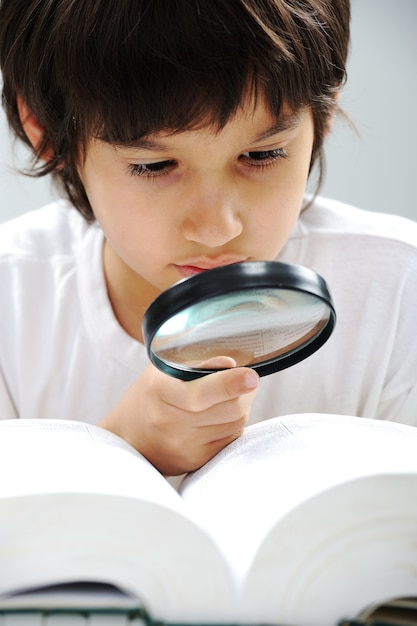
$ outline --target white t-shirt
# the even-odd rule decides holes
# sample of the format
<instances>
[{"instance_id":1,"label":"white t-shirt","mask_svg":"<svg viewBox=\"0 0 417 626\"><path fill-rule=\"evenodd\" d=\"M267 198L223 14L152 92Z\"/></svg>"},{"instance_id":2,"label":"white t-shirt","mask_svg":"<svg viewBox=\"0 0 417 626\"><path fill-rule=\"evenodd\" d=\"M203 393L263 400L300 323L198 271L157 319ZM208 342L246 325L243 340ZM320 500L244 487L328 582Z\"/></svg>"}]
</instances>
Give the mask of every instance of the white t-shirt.
<instances>
[{"instance_id":1,"label":"white t-shirt","mask_svg":"<svg viewBox=\"0 0 417 626\"><path fill-rule=\"evenodd\" d=\"M336 413L386 419L417 425L417 224L403 218L364 212L330 200L317 199L311 207L303 211L291 237L277 260L309 266L324 277L332 294L337 314L336 330L326 344L316 353L298 365L263 378L251 415L251 423L287 413L310 412ZM63 201L28 214L0 226L0 418L49 418L72 419L95 423L105 416L148 362L144 346L130 337L117 323L107 296L102 264L103 234L96 224L88 225L78 213Z\"/></svg>"}]
</instances>

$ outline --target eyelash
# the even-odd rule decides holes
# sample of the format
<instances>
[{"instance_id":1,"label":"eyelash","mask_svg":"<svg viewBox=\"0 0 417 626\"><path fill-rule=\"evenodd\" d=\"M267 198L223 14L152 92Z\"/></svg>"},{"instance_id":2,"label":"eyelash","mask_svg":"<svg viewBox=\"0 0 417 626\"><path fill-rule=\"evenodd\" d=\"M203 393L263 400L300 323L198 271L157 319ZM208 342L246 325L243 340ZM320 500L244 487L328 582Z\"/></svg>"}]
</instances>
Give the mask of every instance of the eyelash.
<instances>
[{"instance_id":1,"label":"eyelash","mask_svg":"<svg viewBox=\"0 0 417 626\"><path fill-rule=\"evenodd\" d=\"M286 150L282 148L263 151L249 151L240 155L239 159L244 159L250 167L254 167L262 169L272 166L277 162L288 157ZM131 176L136 176L151 179L166 175L176 166L176 160L167 160L154 163L147 163L136 164L132 163L128 165L128 171Z\"/></svg>"},{"instance_id":2,"label":"eyelash","mask_svg":"<svg viewBox=\"0 0 417 626\"><path fill-rule=\"evenodd\" d=\"M177 163L173 160L167 160L154 163L142 164L136 164L132 163L128 165L128 171L131 176L136 176L148 178L152 179L161 176L168 174L175 165Z\"/></svg>"},{"instance_id":3,"label":"eyelash","mask_svg":"<svg viewBox=\"0 0 417 626\"><path fill-rule=\"evenodd\" d=\"M284 148L278 148L273 150L257 151L249 151L241 155L241 157L244 157L249 160L248 164L252 167L258 167L263 168L268 167L274 165L278 161L287 158L288 154ZM256 155L256 157L252 156L250 155Z\"/></svg>"}]
</instances>

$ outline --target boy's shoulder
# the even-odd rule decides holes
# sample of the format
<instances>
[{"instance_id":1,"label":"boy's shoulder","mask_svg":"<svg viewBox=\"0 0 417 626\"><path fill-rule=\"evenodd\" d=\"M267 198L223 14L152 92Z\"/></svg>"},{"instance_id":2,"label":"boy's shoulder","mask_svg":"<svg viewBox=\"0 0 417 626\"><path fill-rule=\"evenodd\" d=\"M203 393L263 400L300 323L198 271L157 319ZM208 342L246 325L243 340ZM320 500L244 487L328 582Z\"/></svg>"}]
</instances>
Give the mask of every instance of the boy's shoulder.
<instances>
[{"instance_id":1,"label":"boy's shoulder","mask_svg":"<svg viewBox=\"0 0 417 626\"><path fill-rule=\"evenodd\" d=\"M86 232L95 226L89 225L83 217L68 202L60 200L44 207L24 214L9 221L0 224L0 254L2 258L10 256L25 256L41 258L55 256L74 254Z\"/></svg>"},{"instance_id":2,"label":"boy's shoulder","mask_svg":"<svg viewBox=\"0 0 417 626\"><path fill-rule=\"evenodd\" d=\"M307 238L320 240L323 244L325 240L341 244L343 241L367 245L372 241L375 246L380 242L383 246L392 245L398 245L417 251L417 222L402 216L371 211L366 211L339 201L319 196L302 212L292 236L293 240Z\"/></svg>"},{"instance_id":3,"label":"boy's shoulder","mask_svg":"<svg viewBox=\"0 0 417 626\"><path fill-rule=\"evenodd\" d=\"M386 245L389 241L410 246L417 249L417 222L398 215L367 211L330 198L318 197L302 212L294 234L295 238L304 236L324 238L347 239L380 240Z\"/></svg>"}]
</instances>

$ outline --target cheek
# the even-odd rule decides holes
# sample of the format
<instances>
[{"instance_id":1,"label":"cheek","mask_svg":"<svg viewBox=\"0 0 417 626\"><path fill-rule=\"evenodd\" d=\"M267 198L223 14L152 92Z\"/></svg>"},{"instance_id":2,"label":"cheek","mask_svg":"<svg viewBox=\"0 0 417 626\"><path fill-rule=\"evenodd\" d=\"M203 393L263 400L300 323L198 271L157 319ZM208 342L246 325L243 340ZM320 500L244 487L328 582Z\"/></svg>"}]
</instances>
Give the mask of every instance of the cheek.
<instances>
[{"instance_id":1,"label":"cheek","mask_svg":"<svg viewBox=\"0 0 417 626\"><path fill-rule=\"evenodd\" d=\"M134 178L127 173L121 163L117 161L110 149L100 149L93 145L88 153L83 166L79 172L87 195L96 217L99 222L108 222L128 218L134 207L141 201L138 197L138 186Z\"/></svg>"},{"instance_id":2,"label":"cheek","mask_svg":"<svg viewBox=\"0 0 417 626\"><path fill-rule=\"evenodd\" d=\"M164 235L164 229L157 226L154 221L141 214L140 206L136 206L131 211L124 206L118 210L114 209L102 214L97 219L107 240L117 254L130 266L135 267L145 259L155 256L158 250L164 249L164 244L160 242Z\"/></svg>"},{"instance_id":3,"label":"cheek","mask_svg":"<svg viewBox=\"0 0 417 626\"><path fill-rule=\"evenodd\" d=\"M273 244L276 243L276 248L275 252L278 253L285 244L295 225L299 216L302 206L303 194L297 194L295 197L287 195L284 198L282 195L268 213L268 217L264 224L265 232L265 239Z\"/></svg>"},{"instance_id":4,"label":"cheek","mask_svg":"<svg viewBox=\"0 0 417 626\"><path fill-rule=\"evenodd\" d=\"M93 163L85 166L82 176L84 186L95 216L108 240L123 246L127 244L134 245L134 241L139 239L149 243L148 231L156 226L152 223L151 212L146 210L147 205L146 198L142 198L134 179L117 172L106 163L97 165Z\"/></svg>"},{"instance_id":5,"label":"cheek","mask_svg":"<svg viewBox=\"0 0 417 626\"><path fill-rule=\"evenodd\" d=\"M130 189L130 185L123 185L119 178L111 174L106 176L100 176L99 178L87 177L85 186L87 195L96 215L97 219L101 217L108 219L112 219L112 217L123 217L124 214L128 215L134 207L134 196Z\"/></svg>"},{"instance_id":6,"label":"cheek","mask_svg":"<svg viewBox=\"0 0 417 626\"><path fill-rule=\"evenodd\" d=\"M258 198L258 206L264 206L264 211L259 212L263 215L263 221L272 224L281 224L284 229L286 224L293 223L298 217L302 205L308 174L308 168L283 167L278 173L268 184L262 187L261 193Z\"/></svg>"},{"instance_id":7,"label":"cheek","mask_svg":"<svg viewBox=\"0 0 417 626\"><path fill-rule=\"evenodd\" d=\"M260 258L267 258L271 260L277 256L286 243L294 228L302 208L305 188L306 176L291 175L280 178L276 184L263 188L261 193L253 204L253 218L248 235L256 240Z\"/></svg>"}]
</instances>

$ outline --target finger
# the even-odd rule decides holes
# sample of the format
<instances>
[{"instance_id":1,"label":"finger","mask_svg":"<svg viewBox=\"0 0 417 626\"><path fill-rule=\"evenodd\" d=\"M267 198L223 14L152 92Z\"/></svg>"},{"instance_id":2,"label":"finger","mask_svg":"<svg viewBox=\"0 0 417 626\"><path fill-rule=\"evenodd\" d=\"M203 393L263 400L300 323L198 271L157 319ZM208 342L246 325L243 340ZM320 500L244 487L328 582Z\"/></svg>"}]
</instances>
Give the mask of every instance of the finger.
<instances>
[{"instance_id":1,"label":"finger","mask_svg":"<svg viewBox=\"0 0 417 626\"><path fill-rule=\"evenodd\" d=\"M222 450L227 446L240 437L243 434L244 430L242 427L242 430L233 433L233 434L223 438L210 442L205 445L204 450L200 455L199 463L194 463L194 469L198 469L208 462ZM203 462L200 460L203 459Z\"/></svg>"},{"instance_id":2,"label":"finger","mask_svg":"<svg viewBox=\"0 0 417 626\"><path fill-rule=\"evenodd\" d=\"M163 398L166 403L183 410L195 413L204 411L209 408L255 391L259 383L259 378L256 372L248 368L232 368L217 372L189 382L181 381L174 379L167 381L162 390Z\"/></svg>"},{"instance_id":3,"label":"finger","mask_svg":"<svg viewBox=\"0 0 417 626\"><path fill-rule=\"evenodd\" d=\"M198 367L203 369L207 369L220 370L236 367L237 363L232 357L221 355L223 356L219 356L213 357L199 364Z\"/></svg>"},{"instance_id":4,"label":"finger","mask_svg":"<svg viewBox=\"0 0 417 626\"><path fill-rule=\"evenodd\" d=\"M195 429L201 429L205 427L215 427L224 424L226 425L235 423L245 415L249 415L251 406L257 391L251 393L245 394L233 399L218 403L202 411L196 412L185 412L179 409L183 416L187 415L187 424Z\"/></svg>"},{"instance_id":5,"label":"finger","mask_svg":"<svg viewBox=\"0 0 417 626\"><path fill-rule=\"evenodd\" d=\"M187 455L187 466L185 471L191 471L197 469L202 466L225 447L240 437L243 433L248 420L248 416L244 416L240 420L236 421L233 425L223 424L217 427L207 427L203 429L204 438L202 442L197 448L194 446L189 446L189 452Z\"/></svg>"}]
</instances>

